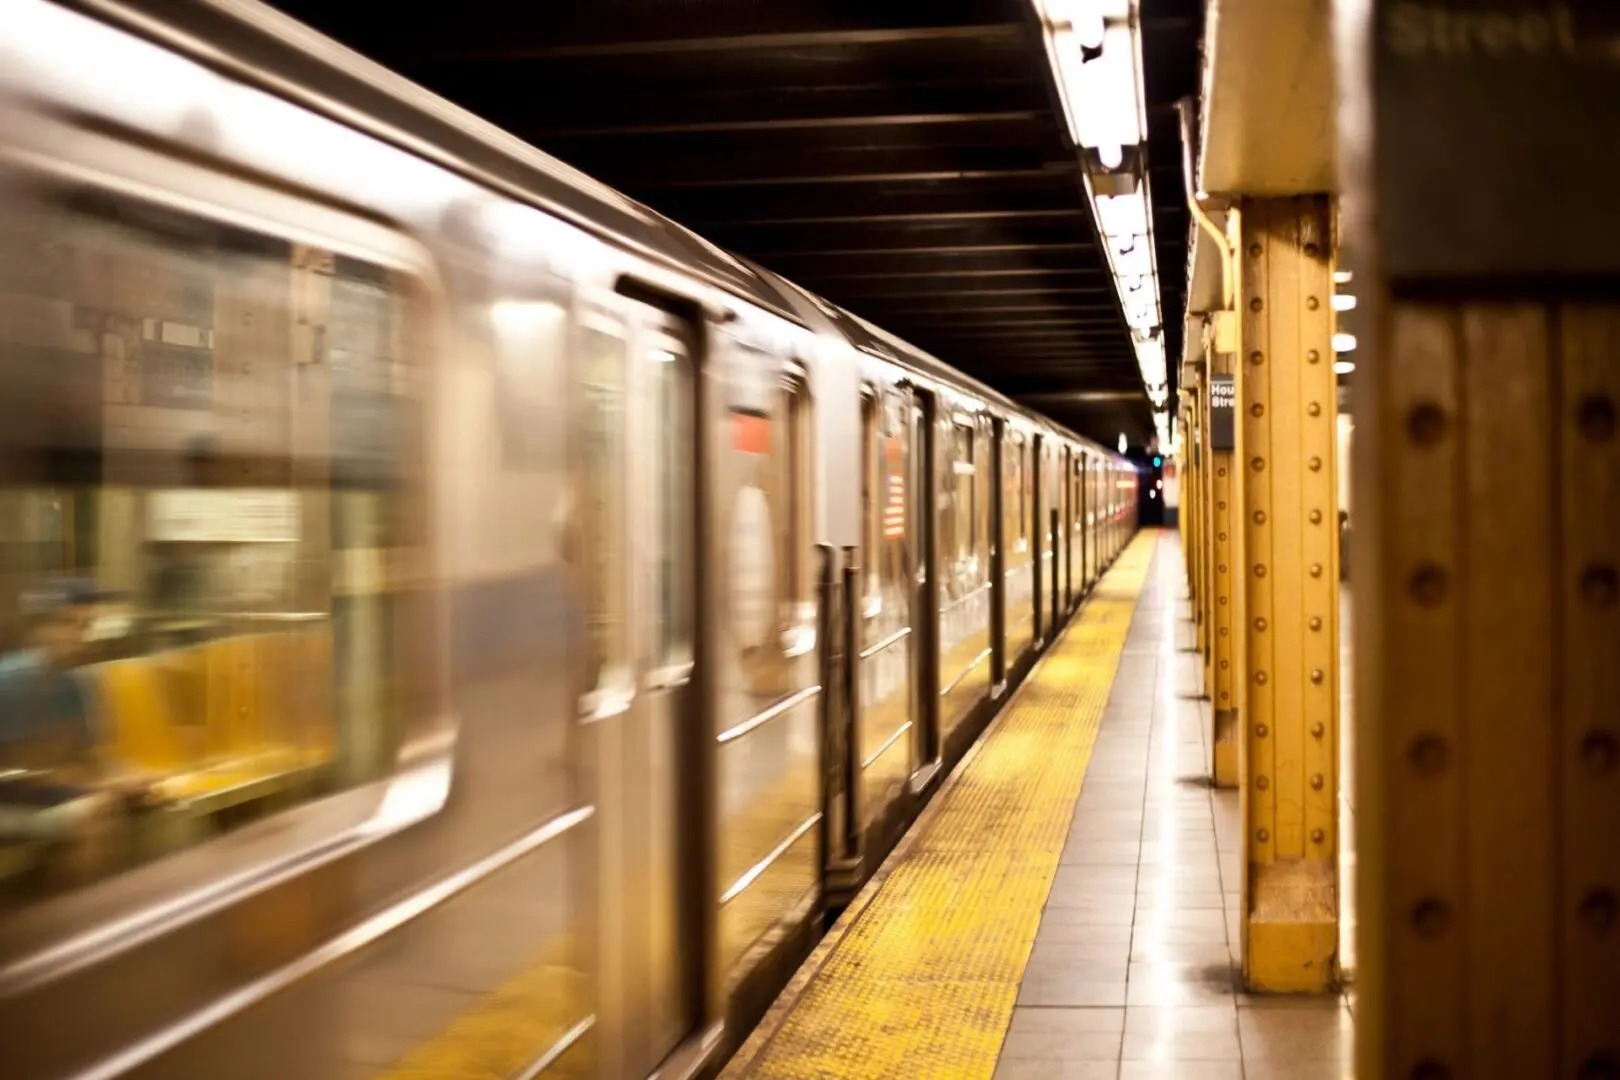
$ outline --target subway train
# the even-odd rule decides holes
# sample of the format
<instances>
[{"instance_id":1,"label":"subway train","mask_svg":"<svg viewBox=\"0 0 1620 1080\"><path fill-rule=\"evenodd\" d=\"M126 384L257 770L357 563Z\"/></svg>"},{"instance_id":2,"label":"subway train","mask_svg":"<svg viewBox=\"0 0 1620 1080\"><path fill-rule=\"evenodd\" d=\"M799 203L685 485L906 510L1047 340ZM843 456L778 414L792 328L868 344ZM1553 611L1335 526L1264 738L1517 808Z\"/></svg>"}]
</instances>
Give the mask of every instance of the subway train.
<instances>
[{"instance_id":1,"label":"subway train","mask_svg":"<svg viewBox=\"0 0 1620 1080\"><path fill-rule=\"evenodd\" d=\"M0 1072L9 1080L130 1077L353 1078L681 1077L714 1071L1068 619L1135 528L1136 474L1126 461L994 393L872 325L749 264L261 5L243 0L5 0L0 49L0 772Z\"/></svg>"}]
</instances>

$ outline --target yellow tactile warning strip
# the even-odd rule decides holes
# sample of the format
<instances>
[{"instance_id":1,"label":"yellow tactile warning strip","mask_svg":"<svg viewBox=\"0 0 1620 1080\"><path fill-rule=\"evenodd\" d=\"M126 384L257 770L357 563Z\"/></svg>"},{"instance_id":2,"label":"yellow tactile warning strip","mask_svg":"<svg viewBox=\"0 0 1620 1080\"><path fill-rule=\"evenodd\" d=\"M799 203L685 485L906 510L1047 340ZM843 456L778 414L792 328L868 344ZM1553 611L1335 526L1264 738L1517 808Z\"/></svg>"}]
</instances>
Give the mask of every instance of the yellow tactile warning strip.
<instances>
[{"instance_id":1,"label":"yellow tactile warning strip","mask_svg":"<svg viewBox=\"0 0 1620 1080\"><path fill-rule=\"evenodd\" d=\"M770 1017L726 1070L725 1080L831 1080L835 1078L991 1078L1063 847L1138 596L1150 565L1157 536L1146 533L1129 545L1062 638L1056 643L914 830L806 966L812 973L788 988L794 1004Z\"/></svg>"}]
</instances>

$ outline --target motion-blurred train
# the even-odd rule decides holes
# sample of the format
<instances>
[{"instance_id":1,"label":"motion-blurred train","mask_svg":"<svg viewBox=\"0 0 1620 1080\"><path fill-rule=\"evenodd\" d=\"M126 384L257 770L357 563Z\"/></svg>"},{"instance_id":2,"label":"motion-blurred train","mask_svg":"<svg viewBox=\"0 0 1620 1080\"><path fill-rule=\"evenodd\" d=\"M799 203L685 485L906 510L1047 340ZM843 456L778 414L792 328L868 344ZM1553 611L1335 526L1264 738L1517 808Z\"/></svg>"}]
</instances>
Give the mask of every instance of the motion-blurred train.
<instances>
[{"instance_id":1,"label":"motion-blurred train","mask_svg":"<svg viewBox=\"0 0 1620 1080\"><path fill-rule=\"evenodd\" d=\"M674 1077L710 1071L804 955L828 913L846 903L1130 535L1138 480L1129 465L784 280L740 260L266 8L244 0L5 0L0 6L0 829L0 1073L9 1080L60 1078Z\"/></svg>"}]
</instances>

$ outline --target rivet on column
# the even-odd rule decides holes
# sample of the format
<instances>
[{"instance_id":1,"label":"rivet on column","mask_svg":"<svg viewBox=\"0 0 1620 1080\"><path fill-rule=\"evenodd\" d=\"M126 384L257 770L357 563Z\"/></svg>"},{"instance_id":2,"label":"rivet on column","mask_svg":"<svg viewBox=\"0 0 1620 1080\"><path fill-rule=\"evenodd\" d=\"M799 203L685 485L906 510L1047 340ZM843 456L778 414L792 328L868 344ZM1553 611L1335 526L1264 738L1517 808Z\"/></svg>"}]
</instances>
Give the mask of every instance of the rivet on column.
<instances>
[{"instance_id":1,"label":"rivet on column","mask_svg":"<svg viewBox=\"0 0 1620 1080\"><path fill-rule=\"evenodd\" d=\"M1249 306L1251 312L1260 312L1264 307L1262 300L1258 297L1251 299Z\"/></svg>"},{"instance_id":2,"label":"rivet on column","mask_svg":"<svg viewBox=\"0 0 1620 1080\"><path fill-rule=\"evenodd\" d=\"M1615 408L1611 398L1599 395L1589 395L1582 398L1577 407L1577 426L1584 437L1595 442L1606 442L1613 438L1616 428Z\"/></svg>"},{"instance_id":3,"label":"rivet on column","mask_svg":"<svg viewBox=\"0 0 1620 1080\"><path fill-rule=\"evenodd\" d=\"M1325 784L1324 777L1320 774L1314 774L1310 779L1310 785L1313 790L1321 791Z\"/></svg>"},{"instance_id":4,"label":"rivet on column","mask_svg":"<svg viewBox=\"0 0 1620 1080\"><path fill-rule=\"evenodd\" d=\"M1323 737L1325 733L1325 726L1320 721L1311 726L1310 732L1313 737L1319 739Z\"/></svg>"},{"instance_id":5,"label":"rivet on column","mask_svg":"<svg viewBox=\"0 0 1620 1080\"><path fill-rule=\"evenodd\" d=\"M1444 437L1447 424L1446 414L1440 406L1431 402L1423 402L1413 407L1407 417L1408 434L1414 444L1427 447L1434 446Z\"/></svg>"},{"instance_id":6,"label":"rivet on column","mask_svg":"<svg viewBox=\"0 0 1620 1080\"><path fill-rule=\"evenodd\" d=\"M1319 456L1314 456L1309 459L1308 466L1311 471L1319 471L1322 467L1322 460Z\"/></svg>"},{"instance_id":7,"label":"rivet on column","mask_svg":"<svg viewBox=\"0 0 1620 1080\"><path fill-rule=\"evenodd\" d=\"M1322 627L1322 618L1314 616L1309 619L1308 624L1309 628L1313 631L1320 631Z\"/></svg>"},{"instance_id":8,"label":"rivet on column","mask_svg":"<svg viewBox=\"0 0 1620 1080\"><path fill-rule=\"evenodd\" d=\"M1257 631L1264 632L1268 627L1267 620L1263 617L1258 617L1255 621L1255 628Z\"/></svg>"},{"instance_id":9,"label":"rivet on column","mask_svg":"<svg viewBox=\"0 0 1620 1080\"><path fill-rule=\"evenodd\" d=\"M1324 676L1322 669L1313 669L1310 673L1310 681L1314 684L1319 684L1323 682Z\"/></svg>"},{"instance_id":10,"label":"rivet on column","mask_svg":"<svg viewBox=\"0 0 1620 1080\"><path fill-rule=\"evenodd\" d=\"M1433 564L1426 564L1419 567L1413 574L1409 583L1409 591L1416 602L1425 607L1435 607L1445 600L1448 589L1448 575L1445 569Z\"/></svg>"},{"instance_id":11,"label":"rivet on column","mask_svg":"<svg viewBox=\"0 0 1620 1080\"><path fill-rule=\"evenodd\" d=\"M1250 353L1249 358L1250 363L1256 365L1262 364L1264 360L1264 353L1259 350L1255 350Z\"/></svg>"},{"instance_id":12,"label":"rivet on column","mask_svg":"<svg viewBox=\"0 0 1620 1080\"><path fill-rule=\"evenodd\" d=\"M1320 510L1313 510L1309 514L1309 519L1312 524L1320 524L1323 516Z\"/></svg>"},{"instance_id":13,"label":"rivet on column","mask_svg":"<svg viewBox=\"0 0 1620 1080\"><path fill-rule=\"evenodd\" d=\"M1263 458L1259 457L1254 457L1251 462L1251 468L1256 472L1262 472L1265 468L1265 462Z\"/></svg>"},{"instance_id":14,"label":"rivet on column","mask_svg":"<svg viewBox=\"0 0 1620 1080\"><path fill-rule=\"evenodd\" d=\"M1428 897L1420 901L1413 909L1411 918L1414 928L1420 936L1433 940L1445 933L1449 925L1451 914L1449 906L1444 900L1436 897Z\"/></svg>"},{"instance_id":15,"label":"rivet on column","mask_svg":"<svg viewBox=\"0 0 1620 1080\"><path fill-rule=\"evenodd\" d=\"M1598 1052L1588 1057L1581 1065L1577 1074L1577 1080L1616 1080L1620 1075L1620 1065L1613 1054L1605 1052Z\"/></svg>"},{"instance_id":16,"label":"rivet on column","mask_svg":"<svg viewBox=\"0 0 1620 1080\"><path fill-rule=\"evenodd\" d=\"M1323 570L1321 564L1312 564L1309 570L1310 576L1314 578L1318 578L1322 576Z\"/></svg>"},{"instance_id":17,"label":"rivet on column","mask_svg":"<svg viewBox=\"0 0 1620 1080\"><path fill-rule=\"evenodd\" d=\"M1260 565L1255 565L1253 573L1256 578L1262 578L1266 577L1267 573L1266 567L1262 564Z\"/></svg>"},{"instance_id":18,"label":"rivet on column","mask_svg":"<svg viewBox=\"0 0 1620 1080\"><path fill-rule=\"evenodd\" d=\"M1253 520L1257 525L1261 525L1265 524L1267 520L1267 516L1265 510L1256 510L1252 516Z\"/></svg>"},{"instance_id":19,"label":"rivet on column","mask_svg":"<svg viewBox=\"0 0 1620 1080\"><path fill-rule=\"evenodd\" d=\"M1620 903L1612 891L1600 888L1592 891L1582 901L1579 907L1579 917L1582 924L1589 932L1599 935L1605 935L1613 928Z\"/></svg>"},{"instance_id":20,"label":"rivet on column","mask_svg":"<svg viewBox=\"0 0 1620 1080\"><path fill-rule=\"evenodd\" d=\"M1256 835L1258 842L1263 843L1269 842L1270 837L1269 830L1265 828L1261 828L1257 830Z\"/></svg>"},{"instance_id":21,"label":"rivet on column","mask_svg":"<svg viewBox=\"0 0 1620 1080\"><path fill-rule=\"evenodd\" d=\"M1251 406L1250 411L1252 417L1259 418L1264 415L1265 411L1263 404L1256 403Z\"/></svg>"},{"instance_id":22,"label":"rivet on column","mask_svg":"<svg viewBox=\"0 0 1620 1080\"><path fill-rule=\"evenodd\" d=\"M1414 739L1408 750L1408 755L1414 767L1419 773L1431 776L1439 774L1445 767L1448 755L1448 747L1444 738L1434 734L1427 734Z\"/></svg>"},{"instance_id":23,"label":"rivet on column","mask_svg":"<svg viewBox=\"0 0 1620 1080\"><path fill-rule=\"evenodd\" d=\"M1325 839L1325 831L1320 828L1312 829L1311 836L1312 843L1322 844Z\"/></svg>"},{"instance_id":24,"label":"rivet on column","mask_svg":"<svg viewBox=\"0 0 1620 1080\"><path fill-rule=\"evenodd\" d=\"M1310 364L1317 364L1320 360L1320 354L1318 350L1312 349L1307 351L1307 359Z\"/></svg>"},{"instance_id":25,"label":"rivet on column","mask_svg":"<svg viewBox=\"0 0 1620 1080\"><path fill-rule=\"evenodd\" d=\"M1268 674L1264 671L1257 671L1254 677L1257 684L1265 685L1268 681Z\"/></svg>"},{"instance_id":26,"label":"rivet on column","mask_svg":"<svg viewBox=\"0 0 1620 1080\"><path fill-rule=\"evenodd\" d=\"M1319 299L1315 296L1308 296L1306 302L1307 310L1314 311L1319 309L1320 305Z\"/></svg>"},{"instance_id":27,"label":"rivet on column","mask_svg":"<svg viewBox=\"0 0 1620 1080\"><path fill-rule=\"evenodd\" d=\"M1583 572L1580 579L1580 586L1582 597L1589 605L1599 608L1609 608L1614 606L1620 590L1620 580L1613 566L1605 565L1590 566Z\"/></svg>"},{"instance_id":28,"label":"rivet on column","mask_svg":"<svg viewBox=\"0 0 1620 1080\"><path fill-rule=\"evenodd\" d=\"M1258 790L1264 791L1269 789L1270 785L1268 777L1262 775L1257 777L1256 782L1256 786Z\"/></svg>"},{"instance_id":29,"label":"rivet on column","mask_svg":"<svg viewBox=\"0 0 1620 1080\"><path fill-rule=\"evenodd\" d=\"M1612 771L1620 757L1620 742L1612 731L1591 731L1583 738L1580 751L1580 758L1588 773L1596 777L1606 775Z\"/></svg>"},{"instance_id":30,"label":"rivet on column","mask_svg":"<svg viewBox=\"0 0 1620 1080\"><path fill-rule=\"evenodd\" d=\"M1255 733L1257 738L1265 739L1269 733L1269 729L1267 725L1263 723L1256 724Z\"/></svg>"},{"instance_id":31,"label":"rivet on column","mask_svg":"<svg viewBox=\"0 0 1620 1080\"><path fill-rule=\"evenodd\" d=\"M1309 416L1316 417L1320 415L1321 411L1321 406L1315 402L1311 402L1307 407L1307 412Z\"/></svg>"}]
</instances>

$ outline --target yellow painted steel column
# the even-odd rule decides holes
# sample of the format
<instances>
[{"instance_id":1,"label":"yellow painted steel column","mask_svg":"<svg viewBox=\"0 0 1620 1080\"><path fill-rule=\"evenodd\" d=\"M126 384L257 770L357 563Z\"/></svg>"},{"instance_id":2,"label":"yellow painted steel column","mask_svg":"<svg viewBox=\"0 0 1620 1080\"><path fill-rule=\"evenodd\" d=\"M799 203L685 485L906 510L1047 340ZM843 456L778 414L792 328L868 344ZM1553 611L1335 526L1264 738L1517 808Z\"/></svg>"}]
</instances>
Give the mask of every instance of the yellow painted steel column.
<instances>
[{"instance_id":1,"label":"yellow painted steel column","mask_svg":"<svg viewBox=\"0 0 1620 1080\"><path fill-rule=\"evenodd\" d=\"M1216 449L1206 437L1208 478L1209 570L1211 605L1210 693L1213 716L1213 781L1216 787L1228 789L1239 787L1241 755L1242 625L1243 597L1241 587L1242 518L1238 512L1244 490L1238 481L1235 449ZM1206 346L1208 377L1235 376L1233 354L1217 352L1211 334Z\"/></svg>"},{"instance_id":2,"label":"yellow painted steel column","mask_svg":"<svg viewBox=\"0 0 1620 1080\"><path fill-rule=\"evenodd\" d=\"M1436 62L1406 4L1369 3L1359 32L1347 12L1341 63L1351 146L1345 156L1346 245L1353 245L1361 331L1354 376L1354 556L1358 859L1358 1076L1375 1080L1427 1077L1508 1080L1532 1076L1595 1080L1620 1075L1620 219L1614 214L1613 113L1620 77L1613 63L1592 64L1613 34L1613 4L1572 2L1514 9L1506 24L1535 46L1491 64ZM1550 162L1562 162L1556 198L1530 199Z\"/></svg>"},{"instance_id":3,"label":"yellow painted steel column","mask_svg":"<svg viewBox=\"0 0 1620 1080\"><path fill-rule=\"evenodd\" d=\"M1198 404L1201 465L1200 476L1200 493L1202 517L1199 541L1201 552L1200 568L1202 580L1205 626L1213 626L1219 588L1216 573L1212 523L1212 463L1211 458L1208 395L1208 372L1207 363L1200 367ZM1206 695L1214 696L1216 661L1209 634L1203 641L1204 688Z\"/></svg>"},{"instance_id":4,"label":"yellow painted steel column","mask_svg":"<svg viewBox=\"0 0 1620 1080\"><path fill-rule=\"evenodd\" d=\"M1337 981L1338 717L1339 693L1335 385L1332 345L1332 236L1327 196L1243 200L1238 215L1240 345L1237 377L1238 447L1233 463L1241 468L1241 565L1244 668L1242 796L1246 859L1243 966L1245 985L1259 992L1308 993L1328 991Z\"/></svg>"},{"instance_id":5,"label":"yellow painted steel column","mask_svg":"<svg viewBox=\"0 0 1620 1080\"><path fill-rule=\"evenodd\" d=\"M1201 655L1207 659L1207 593L1203 579L1205 520L1205 512L1202 489L1202 464L1194 448L1202 430L1197 418L1198 402L1201 396L1201 387L1192 382L1186 389L1187 400L1186 413L1188 417L1186 458L1191 464L1188 487L1191 492L1193 511L1193 524L1187 539L1188 566L1196 633L1195 643Z\"/></svg>"}]
</instances>

